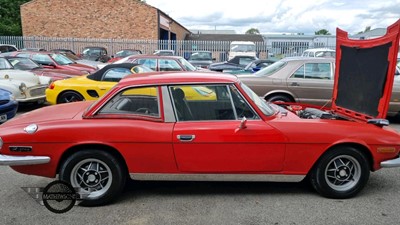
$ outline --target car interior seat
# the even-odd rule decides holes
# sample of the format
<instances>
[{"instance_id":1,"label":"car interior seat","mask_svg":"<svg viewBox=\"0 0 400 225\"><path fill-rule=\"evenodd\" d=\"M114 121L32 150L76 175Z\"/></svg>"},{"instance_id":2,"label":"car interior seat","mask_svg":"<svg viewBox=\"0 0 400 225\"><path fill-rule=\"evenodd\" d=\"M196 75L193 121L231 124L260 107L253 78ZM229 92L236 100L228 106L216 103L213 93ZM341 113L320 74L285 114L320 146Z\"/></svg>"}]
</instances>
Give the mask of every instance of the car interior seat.
<instances>
[{"instance_id":1,"label":"car interior seat","mask_svg":"<svg viewBox=\"0 0 400 225\"><path fill-rule=\"evenodd\" d=\"M176 110L177 110L178 119L181 121L193 120L193 115L187 102L185 98L185 95L182 89L180 88L174 88L172 92L174 102Z\"/></svg>"}]
</instances>

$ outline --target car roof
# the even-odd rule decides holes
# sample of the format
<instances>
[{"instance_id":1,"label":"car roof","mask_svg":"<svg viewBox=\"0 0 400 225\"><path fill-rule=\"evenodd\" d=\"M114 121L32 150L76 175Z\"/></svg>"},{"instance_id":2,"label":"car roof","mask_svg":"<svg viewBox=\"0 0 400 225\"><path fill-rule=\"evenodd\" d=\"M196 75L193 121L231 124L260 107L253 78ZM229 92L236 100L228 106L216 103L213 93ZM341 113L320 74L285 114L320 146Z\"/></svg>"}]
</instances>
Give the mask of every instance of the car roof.
<instances>
[{"instance_id":1,"label":"car roof","mask_svg":"<svg viewBox=\"0 0 400 225\"><path fill-rule=\"evenodd\" d=\"M184 57L173 55L175 56L167 55L151 55L147 54L145 55L141 54L139 55L135 55L127 56L131 59L136 58L165 58L176 59L180 59Z\"/></svg>"},{"instance_id":2,"label":"car roof","mask_svg":"<svg viewBox=\"0 0 400 225\"><path fill-rule=\"evenodd\" d=\"M20 54L20 53L24 54L59 54L54 52L48 51L35 51L29 50L31 51L18 51L15 53Z\"/></svg>"},{"instance_id":3,"label":"car roof","mask_svg":"<svg viewBox=\"0 0 400 225\"><path fill-rule=\"evenodd\" d=\"M224 74L213 72L188 72L155 72L129 75L123 78L119 83L120 86L140 85L151 84L157 85L166 84L178 84L185 83L183 84L198 83L233 83L238 81L238 78L236 76L229 74Z\"/></svg>"},{"instance_id":4,"label":"car roof","mask_svg":"<svg viewBox=\"0 0 400 225\"><path fill-rule=\"evenodd\" d=\"M311 49L307 49L303 52L309 52L324 51L335 52L335 50L327 48L315 48Z\"/></svg>"},{"instance_id":5,"label":"car roof","mask_svg":"<svg viewBox=\"0 0 400 225\"><path fill-rule=\"evenodd\" d=\"M107 49L105 47L93 46L86 46L88 47L84 47L84 49Z\"/></svg>"},{"instance_id":6,"label":"car roof","mask_svg":"<svg viewBox=\"0 0 400 225\"><path fill-rule=\"evenodd\" d=\"M335 60L334 58L328 57L303 57L298 56L294 57L287 57L280 60L283 61L289 62L292 61L304 61L317 62L321 61L323 62L330 61L334 62Z\"/></svg>"},{"instance_id":7,"label":"car roof","mask_svg":"<svg viewBox=\"0 0 400 225\"><path fill-rule=\"evenodd\" d=\"M120 64L109 64L105 66L99 70L96 71L89 75L88 76L89 79L100 81L104 73L108 70L112 68L123 68L130 69L133 67L140 65L141 64L131 63L122 63Z\"/></svg>"}]
</instances>

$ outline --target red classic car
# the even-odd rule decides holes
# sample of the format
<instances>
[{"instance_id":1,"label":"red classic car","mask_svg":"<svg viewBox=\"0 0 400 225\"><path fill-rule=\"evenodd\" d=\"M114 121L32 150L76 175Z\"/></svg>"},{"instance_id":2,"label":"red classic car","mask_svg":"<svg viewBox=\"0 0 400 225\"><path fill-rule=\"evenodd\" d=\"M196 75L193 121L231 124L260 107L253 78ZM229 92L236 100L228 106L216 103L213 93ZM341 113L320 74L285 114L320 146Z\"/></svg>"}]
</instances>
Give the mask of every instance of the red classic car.
<instances>
[{"instance_id":1,"label":"red classic car","mask_svg":"<svg viewBox=\"0 0 400 225\"><path fill-rule=\"evenodd\" d=\"M8 60L8 62L12 65L14 69L20 70L24 70L29 71L37 75L50 77L53 81L65 79L78 76L85 75L87 75L86 74L80 71L74 70L52 69L54 68L44 68L32 60L28 58L19 57L11 56L5 56L4 58Z\"/></svg>"},{"instance_id":2,"label":"red classic car","mask_svg":"<svg viewBox=\"0 0 400 225\"><path fill-rule=\"evenodd\" d=\"M246 181L287 181L298 182L308 177L312 185L321 195L332 198L349 198L360 192L367 183L370 173L384 167L400 167L400 134L389 127L385 119L393 81L398 46L400 22L388 28L388 35L378 39L357 41L348 39L346 33L338 31L336 77L332 108L326 111L316 107L284 103L280 106L266 102L233 75L190 72L169 72L130 76L123 79L106 94L96 102L78 102L46 107L22 115L3 124L0 130L0 165L9 165L20 173L50 177L57 176L86 194L81 204L98 205L110 202L121 192L128 177L137 180ZM374 63L365 64L372 58Z\"/></svg>"},{"instance_id":3,"label":"red classic car","mask_svg":"<svg viewBox=\"0 0 400 225\"><path fill-rule=\"evenodd\" d=\"M63 55L58 53L53 52L37 51L17 51L15 52L7 53L6 57L7 56L14 56L21 57L30 58L37 63L45 68L59 69L68 70L78 71L86 74L92 72L96 70L94 67L78 63L75 62Z\"/></svg>"}]
</instances>

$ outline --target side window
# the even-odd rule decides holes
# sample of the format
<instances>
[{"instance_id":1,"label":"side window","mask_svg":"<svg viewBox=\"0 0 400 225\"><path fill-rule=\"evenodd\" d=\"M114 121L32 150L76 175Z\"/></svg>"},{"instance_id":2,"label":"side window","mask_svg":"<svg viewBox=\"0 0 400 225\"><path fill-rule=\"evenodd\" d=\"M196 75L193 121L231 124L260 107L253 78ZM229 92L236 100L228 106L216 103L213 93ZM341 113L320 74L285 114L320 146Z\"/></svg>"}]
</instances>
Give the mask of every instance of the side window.
<instances>
[{"instance_id":1,"label":"side window","mask_svg":"<svg viewBox=\"0 0 400 225\"><path fill-rule=\"evenodd\" d=\"M304 69L305 71L304 65L302 66L294 72L291 76L291 78L304 78L304 73L305 73Z\"/></svg>"},{"instance_id":2,"label":"side window","mask_svg":"<svg viewBox=\"0 0 400 225\"><path fill-rule=\"evenodd\" d=\"M185 85L183 86L170 86L169 88L176 116L179 121L198 121L221 120L237 120L245 116L251 119L259 118L256 115L244 100L236 88L228 85Z\"/></svg>"},{"instance_id":3,"label":"side window","mask_svg":"<svg viewBox=\"0 0 400 225\"><path fill-rule=\"evenodd\" d=\"M156 64L157 66L156 59L140 59L136 61L138 62L136 63L141 64L153 70L156 70Z\"/></svg>"},{"instance_id":4,"label":"side window","mask_svg":"<svg viewBox=\"0 0 400 225\"><path fill-rule=\"evenodd\" d=\"M310 51L308 56L310 57L314 57L315 55L313 54L315 53Z\"/></svg>"},{"instance_id":5,"label":"side window","mask_svg":"<svg viewBox=\"0 0 400 225\"><path fill-rule=\"evenodd\" d=\"M234 106L236 114L236 118L239 119L243 119L241 118L246 117L248 119L257 119L259 118L250 107L248 104L237 89L232 85L230 86L229 86L231 94L232 99Z\"/></svg>"},{"instance_id":6,"label":"side window","mask_svg":"<svg viewBox=\"0 0 400 225\"><path fill-rule=\"evenodd\" d=\"M182 71L182 69L178 63L174 60L166 59L159 59L159 67L160 71Z\"/></svg>"},{"instance_id":7,"label":"side window","mask_svg":"<svg viewBox=\"0 0 400 225\"><path fill-rule=\"evenodd\" d=\"M98 115L105 114L127 114L141 116L147 116L151 117L160 118L159 101L158 87L136 87L123 90L113 98L99 111Z\"/></svg>"},{"instance_id":8,"label":"side window","mask_svg":"<svg viewBox=\"0 0 400 225\"><path fill-rule=\"evenodd\" d=\"M308 79L332 79L331 74L330 63L308 63L306 64L305 65L305 78Z\"/></svg>"},{"instance_id":9,"label":"side window","mask_svg":"<svg viewBox=\"0 0 400 225\"><path fill-rule=\"evenodd\" d=\"M132 74L132 72L130 69L126 68L111 68L103 74L102 81L117 82L118 82L124 77L130 74Z\"/></svg>"}]
</instances>

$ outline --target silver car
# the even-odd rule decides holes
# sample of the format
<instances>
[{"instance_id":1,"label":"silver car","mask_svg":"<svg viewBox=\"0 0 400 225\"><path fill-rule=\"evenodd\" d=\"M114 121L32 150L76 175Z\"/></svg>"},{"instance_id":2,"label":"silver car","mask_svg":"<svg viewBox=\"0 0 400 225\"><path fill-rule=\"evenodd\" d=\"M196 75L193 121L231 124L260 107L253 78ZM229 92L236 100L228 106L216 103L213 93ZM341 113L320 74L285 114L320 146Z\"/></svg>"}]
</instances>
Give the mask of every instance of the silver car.
<instances>
[{"instance_id":1,"label":"silver car","mask_svg":"<svg viewBox=\"0 0 400 225\"><path fill-rule=\"evenodd\" d=\"M326 106L330 106L332 97L335 69L335 58L303 57L287 57L263 69L252 75L239 75L238 77L256 93L268 101L294 102ZM400 109L400 77L396 75L388 115L393 116L399 113ZM400 71L397 69L397 75Z\"/></svg>"}]
</instances>

